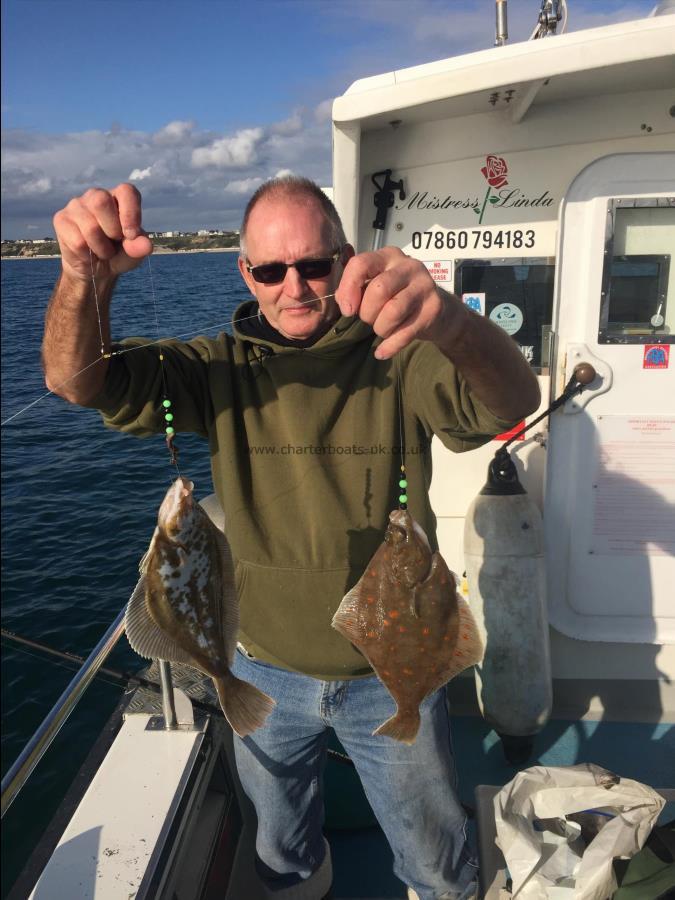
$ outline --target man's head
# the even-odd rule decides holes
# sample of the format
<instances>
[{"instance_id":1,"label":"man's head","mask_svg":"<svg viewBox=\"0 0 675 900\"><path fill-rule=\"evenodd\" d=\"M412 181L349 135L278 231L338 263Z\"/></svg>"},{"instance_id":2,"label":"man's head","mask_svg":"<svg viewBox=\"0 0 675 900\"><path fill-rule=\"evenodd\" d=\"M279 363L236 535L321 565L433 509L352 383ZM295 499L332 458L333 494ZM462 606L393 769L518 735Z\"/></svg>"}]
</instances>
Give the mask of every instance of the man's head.
<instances>
[{"instance_id":1,"label":"man's head","mask_svg":"<svg viewBox=\"0 0 675 900\"><path fill-rule=\"evenodd\" d=\"M355 251L347 243L339 217L332 203L319 187L309 180L292 176L265 181L247 204L241 231L240 271L248 287L258 300L262 313L270 324L286 337L299 340L321 336L340 315L334 297L319 299L335 293L345 264ZM290 263L327 260L300 266L300 270ZM288 265L284 272L284 266L265 268L273 263Z\"/></svg>"}]
</instances>

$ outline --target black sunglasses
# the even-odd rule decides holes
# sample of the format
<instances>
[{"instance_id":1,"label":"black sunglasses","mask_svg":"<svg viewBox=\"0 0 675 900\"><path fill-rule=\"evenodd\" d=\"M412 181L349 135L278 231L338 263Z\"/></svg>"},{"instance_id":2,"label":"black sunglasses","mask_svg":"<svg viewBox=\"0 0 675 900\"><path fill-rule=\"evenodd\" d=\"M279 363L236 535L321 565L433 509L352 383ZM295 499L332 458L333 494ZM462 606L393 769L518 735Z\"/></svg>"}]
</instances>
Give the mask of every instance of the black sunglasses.
<instances>
[{"instance_id":1,"label":"black sunglasses","mask_svg":"<svg viewBox=\"0 0 675 900\"><path fill-rule=\"evenodd\" d=\"M290 264L275 262L253 266L246 264L247 271L251 274L255 281L265 284L277 284L284 280L289 267L295 268L302 279L308 280L325 278L329 275L336 261L340 258L342 251L338 250L332 256L324 258L312 258L300 260Z\"/></svg>"}]
</instances>

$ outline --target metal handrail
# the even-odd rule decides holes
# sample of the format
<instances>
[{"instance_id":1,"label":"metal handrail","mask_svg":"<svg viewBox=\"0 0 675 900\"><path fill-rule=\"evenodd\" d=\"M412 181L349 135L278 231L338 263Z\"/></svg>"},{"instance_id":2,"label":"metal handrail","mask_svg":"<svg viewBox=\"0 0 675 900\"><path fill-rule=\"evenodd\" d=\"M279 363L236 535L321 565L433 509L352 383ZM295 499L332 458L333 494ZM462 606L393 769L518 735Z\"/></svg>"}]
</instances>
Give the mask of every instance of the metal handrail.
<instances>
[{"instance_id":1,"label":"metal handrail","mask_svg":"<svg viewBox=\"0 0 675 900\"><path fill-rule=\"evenodd\" d=\"M1 816L3 816L46 751L49 747L90 683L124 631L126 604L64 691L17 759L2 780Z\"/></svg>"}]
</instances>

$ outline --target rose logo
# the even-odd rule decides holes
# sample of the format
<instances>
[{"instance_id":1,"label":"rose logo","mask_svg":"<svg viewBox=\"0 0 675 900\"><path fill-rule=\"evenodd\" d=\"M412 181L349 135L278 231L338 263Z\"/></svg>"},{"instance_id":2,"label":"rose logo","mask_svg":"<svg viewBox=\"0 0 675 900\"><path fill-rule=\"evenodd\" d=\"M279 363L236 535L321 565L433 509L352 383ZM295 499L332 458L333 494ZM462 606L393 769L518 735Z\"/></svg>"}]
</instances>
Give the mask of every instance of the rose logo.
<instances>
[{"instance_id":1,"label":"rose logo","mask_svg":"<svg viewBox=\"0 0 675 900\"><path fill-rule=\"evenodd\" d=\"M491 195L491 188L500 188L509 183L506 177L508 170L506 162L503 158L491 154L486 157L486 165L480 169L489 185L481 208L473 207L475 213L479 215L479 224L482 224L484 213L488 202L495 205L499 200L499 196L495 195Z\"/></svg>"},{"instance_id":2,"label":"rose logo","mask_svg":"<svg viewBox=\"0 0 675 900\"><path fill-rule=\"evenodd\" d=\"M508 184L506 176L508 169L506 162L503 158L492 155L488 155L486 159L486 166L481 168L481 171L491 187L498 188Z\"/></svg>"}]
</instances>

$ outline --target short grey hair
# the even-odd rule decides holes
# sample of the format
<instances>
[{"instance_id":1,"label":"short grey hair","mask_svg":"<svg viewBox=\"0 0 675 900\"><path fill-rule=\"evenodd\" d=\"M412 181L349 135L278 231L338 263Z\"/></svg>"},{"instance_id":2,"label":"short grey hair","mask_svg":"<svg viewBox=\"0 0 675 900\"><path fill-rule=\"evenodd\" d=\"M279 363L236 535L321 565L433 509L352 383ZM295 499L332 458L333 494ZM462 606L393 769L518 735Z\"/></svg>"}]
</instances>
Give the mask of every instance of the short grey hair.
<instances>
[{"instance_id":1,"label":"short grey hair","mask_svg":"<svg viewBox=\"0 0 675 900\"><path fill-rule=\"evenodd\" d=\"M248 202L246 206L240 231L240 256L246 260L246 233L250 216L255 206L263 199L292 199L301 202L313 199L318 203L325 216L330 228L330 239L335 250L342 249L347 242L343 226L338 213L332 201L316 183L307 178L291 174L273 178L266 181L257 189Z\"/></svg>"}]
</instances>

